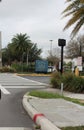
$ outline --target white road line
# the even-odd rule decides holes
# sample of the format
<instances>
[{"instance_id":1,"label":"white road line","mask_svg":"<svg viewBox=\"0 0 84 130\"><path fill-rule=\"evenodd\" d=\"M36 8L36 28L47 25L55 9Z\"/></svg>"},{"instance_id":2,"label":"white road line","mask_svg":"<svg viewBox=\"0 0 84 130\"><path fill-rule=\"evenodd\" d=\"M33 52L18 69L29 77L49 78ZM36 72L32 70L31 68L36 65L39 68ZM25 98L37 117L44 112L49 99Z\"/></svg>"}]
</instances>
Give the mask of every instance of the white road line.
<instances>
[{"instance_id":1,"label":"white road line","mask_svg":"<svg viewBox=\"0 0 84 130\"><path fill-rule=\"evenodd\" d=\"M49 84L38 82L40 81L37 81L29 79L23 77L17 76L17 77L21 79L21 78L28 81L29 80L34 83L36 83L40 85L44 85L48 86Z\"/></svg>"},{"instance_id":2,"label":"white road line","mask_svg":"<svg viewBox=\"0 0 84 130\"><path fill-rule=\"evenodd\" d=\"M10 93L8 90L1 86L1 85L0 83L0 88L3 93L7 95L7 94L11 94Z\"/></svg>"}]
</instances>

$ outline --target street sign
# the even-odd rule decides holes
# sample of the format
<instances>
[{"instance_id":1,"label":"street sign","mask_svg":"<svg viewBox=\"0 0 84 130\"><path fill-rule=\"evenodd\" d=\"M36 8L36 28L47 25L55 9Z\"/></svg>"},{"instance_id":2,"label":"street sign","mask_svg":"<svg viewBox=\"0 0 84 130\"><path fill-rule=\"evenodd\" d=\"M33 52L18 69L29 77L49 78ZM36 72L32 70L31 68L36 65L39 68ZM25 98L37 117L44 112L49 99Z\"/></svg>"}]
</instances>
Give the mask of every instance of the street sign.
<instances>
[{"instance_id":1,"label":"street sign","mask_svg":"<svg viewBox=\"0 0 84 130\"><path fill-rule=\"evenodd\" d=\"M78 57L77 60L77 66L82 66L82 57Z\"/></svg>"}]
</instances>

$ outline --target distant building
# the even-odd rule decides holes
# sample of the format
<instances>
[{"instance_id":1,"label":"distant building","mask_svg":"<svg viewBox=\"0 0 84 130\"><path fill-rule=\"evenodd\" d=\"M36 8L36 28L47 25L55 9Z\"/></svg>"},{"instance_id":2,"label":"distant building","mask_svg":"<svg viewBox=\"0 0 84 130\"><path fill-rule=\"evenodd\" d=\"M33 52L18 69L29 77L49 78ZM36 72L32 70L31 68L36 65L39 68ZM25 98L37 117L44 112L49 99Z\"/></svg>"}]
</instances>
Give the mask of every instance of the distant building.
<instances>
[{"instance_id":1,"label":"distant building","mask_svg":"<svg viewBox=\"0 0 84 130\"><path fill-rule=\"evenodd\" d=\"M64 58L64 61L67 65L67 63L72 62L72 59Z\"/></svg>"}]
</instances>

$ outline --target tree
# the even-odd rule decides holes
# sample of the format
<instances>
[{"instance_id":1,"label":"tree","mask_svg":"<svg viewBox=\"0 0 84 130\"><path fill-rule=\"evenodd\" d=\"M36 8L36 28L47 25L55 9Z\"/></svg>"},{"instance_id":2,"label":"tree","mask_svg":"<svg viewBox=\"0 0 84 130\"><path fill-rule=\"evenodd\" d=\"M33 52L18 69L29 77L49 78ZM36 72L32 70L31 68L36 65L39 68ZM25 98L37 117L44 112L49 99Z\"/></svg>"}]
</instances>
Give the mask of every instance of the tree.
<instances>
[{"instance_id":1,"label":"tree","mask_svg":"<svg viewBox=\"0 0 84 130\"><path fill-rule=\"evenodd\" d=\"M11 43L8 44L6 48L3 49L3 51L2 55L4 63L5 63L5 59L7 62L7 64L10 64L14 61L22 62L26 62L27 60L27 54L28 56L28 61L32 61L31 62L36 60L36 59L40 58L40 55L42 51L40 50L42 49L38 49L37 44L32 43L32 41L28 38L30 37L26 35L28 34L23 34L19 33L21 34L17 34L12 38Z\"/></svg>"},{"instance_id":2,"label":"tree","mask_svg":"<svg viewBox=\"0 0 84 130\"><path fill-rule=\"evenodd\" d=\"M63 11L64 17L71 16L71 17L68 22L64 28L64 30L67 29L74 24L75 26L71 33L72 38L73 37L77 34L80 29L84 24L84 0L66 0L69 4L67 8Z\"/></svg>"},{"instance_id":3,"label":"tree","mask_svg":"<svg viewBox=\"0 0 84 130\"><path fill-rule=\"evenodd\" d=\"M22 56L25 51L26 53L28 48L29 50L32 45L31 40L29 39L30 37L26 35L28 34L23 34L19 33L21 34L17 34L12 38L11 42L12 40L11 44L12 42L12 47L15 52L16 50L17 57L19 53L19 60L21 61L22 60Z\"/></svg>"},{"instance_id":4,"label":"tree","mask_svg":"<svg viewBox=\"0 0 84 130\"><path fill-rule=\"evenodd\" d=\"M80 56L84 57L84 35L80 36L73 40L73 39L69 41L67 46L66 47L66 57L69 58L75 58L79 56Z\"/></svg>"},{"instance_id":5,"label":"tree","mask_svg":"<svg viewBox=\"0 0 84 130\"><path fill-rule=\"evenodd\" d=\"M59 56L60 52L59 48L53 48L52 53L50 52L52 51L48 51L48 55L47 59L48 61L51 65L55 65L57 69L58 67L58 66L60 59L60 54Z\"/></svg>"},{"instance_id":6,"label":"tree","mask_svg":"<svg viewBox=\"0 0 84 130\"><path fill-rule=\"evenodd\" d=\"M40 48L39 50L36 43L32 45L30 50L29 51L29 59L32 63L33 62L37 59L40 59L40 55L42 51Z\"/></svg>"}]
</instances>

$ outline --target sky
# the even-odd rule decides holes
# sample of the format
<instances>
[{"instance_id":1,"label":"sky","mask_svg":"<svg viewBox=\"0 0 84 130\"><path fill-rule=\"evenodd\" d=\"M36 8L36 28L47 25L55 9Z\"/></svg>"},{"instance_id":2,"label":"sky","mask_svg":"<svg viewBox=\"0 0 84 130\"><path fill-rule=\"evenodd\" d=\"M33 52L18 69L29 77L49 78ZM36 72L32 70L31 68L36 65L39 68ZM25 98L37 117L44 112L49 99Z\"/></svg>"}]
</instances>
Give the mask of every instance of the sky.
<instances>
[{"instance_id":1,"label":"sky","mask_svg":"<svg viewBox=\"0 0 84 130\"><path fill-rule=\"evenodd\" d=\"M61 14L67 5L66 3L65 5L65 0L2 0L2 2L0 2L0 30L2 33L2 48L7 46L7 45L16 34L25 33L29 36L32 42L37 43L38 48L41 48L43 51L42 55L44 58L47 54L47 51L51 49L51 44L50 40L54 40L52 42L52 48L56 48L57 45L58 47L58 39L61 38L66 39L68 42L71 30L69 29L65 31L62 30L67 22L67 18L62 19L62 15Z\"/></svg>"}]
</instances>

